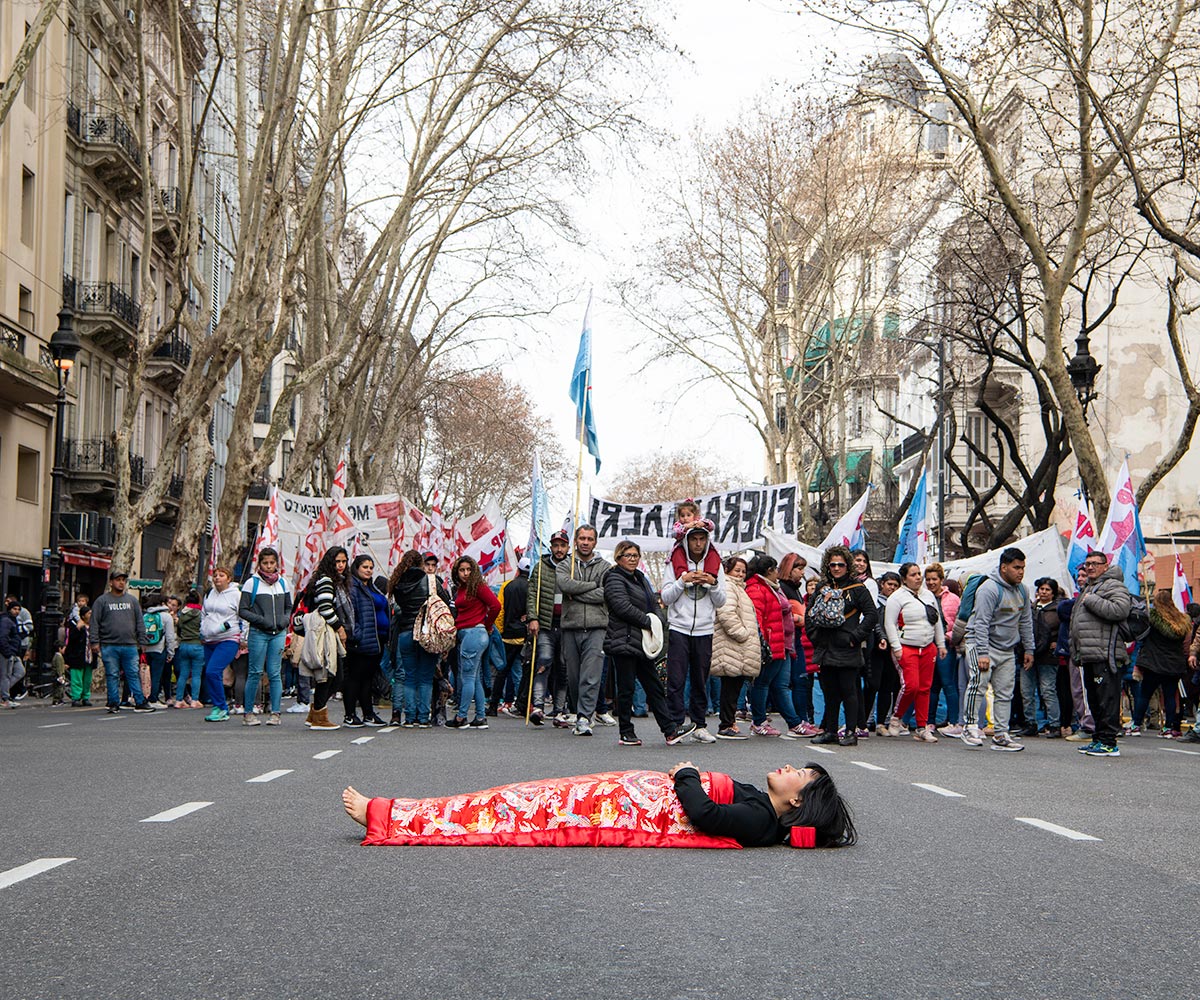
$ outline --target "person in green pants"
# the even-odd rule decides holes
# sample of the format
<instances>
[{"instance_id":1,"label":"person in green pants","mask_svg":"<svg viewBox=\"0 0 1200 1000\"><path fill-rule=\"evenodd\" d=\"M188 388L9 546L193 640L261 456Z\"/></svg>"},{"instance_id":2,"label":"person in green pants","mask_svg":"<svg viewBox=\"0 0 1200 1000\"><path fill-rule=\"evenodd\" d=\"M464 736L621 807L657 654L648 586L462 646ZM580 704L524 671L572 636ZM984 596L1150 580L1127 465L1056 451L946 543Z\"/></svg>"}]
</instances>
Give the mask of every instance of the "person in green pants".
<instances>
[{"instance_id":1,"label":"person in green pants","mask_svg":"<svg viewBox=\"0 0 1200 1000\"><path fill-rule=\"evenodd\" d=\"M88 630L91 614L91 609L85 609L80 615L77 621L68 623L64 657L69 671L71 704L76 707L91 705L90 697L92 685L93 664L91 658L91 651L88 645Z\"/></svg>"}]
</instances>

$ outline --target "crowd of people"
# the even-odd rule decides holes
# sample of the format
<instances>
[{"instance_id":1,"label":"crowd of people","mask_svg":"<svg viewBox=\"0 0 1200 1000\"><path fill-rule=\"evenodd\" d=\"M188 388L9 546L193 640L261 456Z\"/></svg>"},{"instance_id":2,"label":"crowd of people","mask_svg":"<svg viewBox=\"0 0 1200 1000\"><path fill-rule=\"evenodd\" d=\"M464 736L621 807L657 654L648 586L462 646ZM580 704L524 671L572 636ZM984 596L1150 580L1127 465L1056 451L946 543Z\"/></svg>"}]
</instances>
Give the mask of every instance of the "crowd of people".
<instances>
[{"instance_id":1,"label":"crowd of people","mask_svg":"<svg viewBox=\"0 0 1200 1000\"><path fill-rule=\"evenodd\" d=\"M681 504L661 588L654 587L635 541L619 541L611 564L596 551L596 532L589 524L553 535L548 550L493 593L472 557L457 557L444 580L436 554L408 551L388 578L377 574L373 558L331 547L301 593L293 593L273 548L259 551L252 574L240 585L226 566L215 567L208 592L132 597L125 572L113 570L108 591L91 603L81 595L67 618L55 662L73 706L90 706L94 668L102 666L107 712L206 709L205 720L217 724L239 715L244 726L281 725L284 696L311 730L368 727L488 729L490 717L506 716L591 737L597 727L615 727L620 747L640 746L636 721L651 718L668 745L768 737L852 746L871 736L931 743L954 737L967 747L1014 752L1032 737L1073 740L1089 756L1119 756L1118 738L1140 736L1156 703L1162 737L1200 742L1194 722L1200 673L1200 605L1179 612L1166 589L1146 603L1127 589L1121 571L1096 551L1079 567L1077 596L1067 597L1051 577L1025 584L1025 555L1016 547L1003 550L994 573L949 581L941 565L906 563L875 578L866 551L830 546L815 570L799 554L720 557L713 544L713 526L691 502ZM10 596L0 620L0 707L13 707L32 628L28 613ZM330 704L341 699L341 718L330 718ZM390 700L390 720L378 712Z\"/></svg>"}]
</instances>

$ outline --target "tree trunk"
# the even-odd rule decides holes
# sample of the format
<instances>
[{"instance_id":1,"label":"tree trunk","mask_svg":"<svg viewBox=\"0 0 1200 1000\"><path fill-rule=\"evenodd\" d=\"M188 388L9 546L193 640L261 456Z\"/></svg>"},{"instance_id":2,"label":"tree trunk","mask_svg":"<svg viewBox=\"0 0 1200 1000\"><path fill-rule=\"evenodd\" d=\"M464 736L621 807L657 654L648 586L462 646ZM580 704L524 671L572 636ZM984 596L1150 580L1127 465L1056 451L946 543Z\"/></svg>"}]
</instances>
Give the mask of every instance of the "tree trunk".
<instances>
[{"instance_id":1,"label":"tree trunk","mask_svg":"<svg viewBox=\"0 0 1200 1000\"><path fill-rule=\"evenodd\" d=\"M205 500L204 489L206 475L212 464L213 450L208 437L209 413L194 422L187 446L188 464L167 571L164 577L164 592L182 595L196 583L199 560L200 541L208 520L208 506Z\"/></svg>"}]
</instances>

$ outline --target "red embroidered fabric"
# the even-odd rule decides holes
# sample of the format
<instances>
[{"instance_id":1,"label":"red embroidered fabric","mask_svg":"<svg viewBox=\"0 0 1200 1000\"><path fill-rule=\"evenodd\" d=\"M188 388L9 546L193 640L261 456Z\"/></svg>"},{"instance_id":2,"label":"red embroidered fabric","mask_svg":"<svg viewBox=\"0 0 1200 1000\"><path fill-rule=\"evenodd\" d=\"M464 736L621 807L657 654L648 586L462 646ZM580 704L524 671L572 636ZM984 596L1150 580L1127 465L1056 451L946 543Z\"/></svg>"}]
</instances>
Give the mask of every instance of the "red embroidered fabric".
<instances>
[{"instance_id":1,"label":"red embroidered fabric","mask_svg":"<svg viewBox=\"0 0 1200 1000\"><path fill-rule=\"evenodd\" d=\"M673 782L665 773L654 771L624 771L524 782L461 795L424 799L371 799L364 845L415 846L588 846L617 847L741 848L735 839L701 834L692 827L674 791ZM716 803L732 803L733 782L727 774L701 772L701 783Z\"/></svg>"}]
</instances>

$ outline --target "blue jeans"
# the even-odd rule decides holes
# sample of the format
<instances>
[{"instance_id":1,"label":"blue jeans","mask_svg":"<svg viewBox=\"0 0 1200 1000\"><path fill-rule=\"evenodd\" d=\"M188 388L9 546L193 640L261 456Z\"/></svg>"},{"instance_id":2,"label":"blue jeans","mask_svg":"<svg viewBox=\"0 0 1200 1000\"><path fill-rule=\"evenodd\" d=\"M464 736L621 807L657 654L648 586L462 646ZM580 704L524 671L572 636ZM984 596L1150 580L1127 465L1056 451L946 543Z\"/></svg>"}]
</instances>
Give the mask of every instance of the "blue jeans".
<instances>
[{"instance_id":1,"label":"blue jeans","mask_svg":"<svg viewBox=\"0 0 1200 1000\"><path fill-rule=\"evenodd\" d=\"M503 641L498 629L494 629L489 633L487 653L483 660L482 681L486 692L491 690L495 676L503 671L506 665L506 653Z\"/></svg>"},{"instance_id":2,"label":"blue jeans","mask_svg":"<svg viewBox=\"0 0 1200 1000\"><path fill-rule=\"evenodd\" d=\"M458 702L457 717L465 720L472 701L475 707L474 718L486 718L486 695L483 682L483 658L489 647L489 637L486 629L482 624L459 631L458 657L461 694Z\"/></svg>"},{"instance_id":3,"label":"blue jeans","mask_svg":"<svg viewBox=\"0 0 1200 1000\"><path fill-rule=\"evenodd\" d=\"M750 692L750 703L754 725L762 725L768 716L766 709L768 690L777 709L783 717L788 728L798 725L801 720L795 713L791 697L790 684L790 670L785 669L788 661L787 659L773 659L754 679Z\"/></svg>"},{"instance_id":4,"label":"blue jeans","mask_svg":"<svg viewBox=\"0 0 1200 1000\"><path fill-rule=\"evenodd\" d=\"M431 701L438 656L425 650L414 640L411 630L407 630L398 635L395 652L396 656L393 677L402 677L402 699L405 722L430 722Z\"/></svg>"},{"instance_id":5,"label":"blue jeans","mask_svg":"<svg viewBox=\"0 0 1200 1000\"><path fill-rule=\"evenodd\" d=\"M938 657L936 661L935 672L930 694L930 704L929 719L931 723L942 724L938 718L939 694L944 694L946 706L945 724L957 724L959 720L960 697L959 693L957 651L950 649L945 657Z\"/></svg>"},{"instance_id":6,"label":"blue jeans","mask_svg":"<svg viewBox=\"0 0 1200 1000\"><path fill-rule=\"evenodd\" d=\"M281 659L286 639L285 631L274 635L252 627L249 631L247 643L248 661L248 671L243 704L248 712L255 705L260 678L265 668L268 677L270 710L273 714L279 714L282 691Z\"/></svg>"},{"instance_id":7,"label":"blue jeans","mask_svg":"<svg viewBox=\"0 0 1200 1000\"><path fill-rule=\"evenodd\" d=\"M119 679L123 671L130 692L137 706L143 704L146 699L140 685L138 648L133 645L110 645L101 647L101 657L105 668L106 686L106 699L108 707L117 706L120 702Z\"/></svg>"},{"instance_id":8,"label":"blue jeans","mask_svg":"<svg viewBox=\"0 0 1200 1000\"><path fill-rule=\"evenodd\" d=\"M404 695L405 673L404 662L399 653L399 635L394 647L390 642L385 648L381 664L381 668L391 684L391 702L394 715L402 715L405 705ZM411 641L411 631L408 637ZM416 721L415 716L412 721Z\"/></svg>"},{"instance_id":9,"label":"blue jeans","mask_svg":"<svg viewBox=\"0 0 1200 1000\"><path fill-rule=\"evenodd\" d=\"M158 651L147 651L145 655L150 671L150 690L146 694L147 700L155 701L162 686L163 674L167 664L166 649ZM169 686L169 674L168 676L168 688Z\"/></svg>"},{"instance_id":10,"label":"blue jeans","mask_svg":"<svg viewBox=\"0 0 1200 1000\"><path fill-rule=\"evenodd\" d=\"M790 687L794 710L801 720L812 723L816 717L814 713L813 694L813 675L807 672L806 655L802 646L797 641L797 651L792 663Z\"/></svg>"},{"instance_id":11,"label":"blue jeans","mask_svg":"<svg viewBox=\"0 0 1200 1000\"><path fill-rule=\"evenodd\" d=\"M175 662L178 676L175 697L176 702L183 700L188 683L190 678L190 698L199 703L201 682L204 665L204 652L201 644L189 642L180 644L176 651Z\"/></svg>"},{"instance_id":12,"label":"blue jeans","mask_svg":"<svg viewBox=\"0 0 1200 1000\"><path fill-rule=\"evenodd\" d=\"M205 685L214 709L228 710L223 679L224 669L231 664L238 654L239 643L235 640L204 644Z\"/></svg>"},{"instance_id":13,"label":"blue jeans","mask_svg":"<svg viewBox=\"0 0 1200 1000\"><path fill-rule=\"evenodd\" d=\"M634 717L647 717L648 713L647 696L639 681L635 681L632 703L632 712Z\"/></svg>"}]
</instances>

